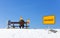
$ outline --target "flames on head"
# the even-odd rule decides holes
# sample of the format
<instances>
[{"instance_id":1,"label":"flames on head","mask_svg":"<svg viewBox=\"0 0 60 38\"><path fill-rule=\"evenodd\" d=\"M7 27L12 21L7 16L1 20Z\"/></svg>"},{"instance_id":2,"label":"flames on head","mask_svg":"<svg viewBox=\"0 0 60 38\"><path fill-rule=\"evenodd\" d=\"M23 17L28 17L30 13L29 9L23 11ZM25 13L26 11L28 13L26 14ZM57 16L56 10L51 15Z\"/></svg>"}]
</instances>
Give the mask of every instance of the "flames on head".
<instances>
[{"instance_id":1,"label":"flames on head","mask_svg":"<svg viewBox=\"0 0 60 38\"><path fill-rule=\"evenodd\" d=\"M23 20L23 18L24 17L20 16L20 20Z\"/></svg>"}]
</instances>

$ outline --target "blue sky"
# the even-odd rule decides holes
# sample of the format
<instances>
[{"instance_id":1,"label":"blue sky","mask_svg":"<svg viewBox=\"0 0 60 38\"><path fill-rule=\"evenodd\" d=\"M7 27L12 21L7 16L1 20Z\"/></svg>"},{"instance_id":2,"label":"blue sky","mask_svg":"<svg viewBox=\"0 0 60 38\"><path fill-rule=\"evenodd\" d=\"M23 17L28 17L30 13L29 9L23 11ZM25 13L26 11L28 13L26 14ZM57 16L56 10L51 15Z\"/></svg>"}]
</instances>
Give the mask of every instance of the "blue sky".
<instances>
[{"instance_id":1,"label":"blue sky","mask_svg":"<svg viewBox=\"0 0 60 38\"><path fill-rule=\"evenodd\" d=\"M42 28L47 28L48 25L43 25L42 21L42 17L46 15L55 15L56 17L56 24L52 25L50 25L50 28L60 28L60 16L59 18L60 14L60 0L0 0L0 28L6 28L7 26L8 20L15 21L19 21L21 15L23 17L25 21L29 18L31 19L29 20L31 20L29 25L30 27L28 28L39 28L37 29Z\"/></svg>"}]
</instances>

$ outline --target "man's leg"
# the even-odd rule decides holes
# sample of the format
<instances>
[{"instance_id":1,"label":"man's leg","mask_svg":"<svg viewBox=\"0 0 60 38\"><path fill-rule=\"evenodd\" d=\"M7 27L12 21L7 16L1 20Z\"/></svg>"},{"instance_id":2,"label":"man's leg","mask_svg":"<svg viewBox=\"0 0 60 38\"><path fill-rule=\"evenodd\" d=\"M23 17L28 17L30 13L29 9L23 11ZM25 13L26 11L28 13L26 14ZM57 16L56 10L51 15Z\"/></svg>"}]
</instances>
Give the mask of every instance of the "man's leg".
<instances>
[{"instance_id":1,"label":"man's leg","mask_svg":"<svg viewBox=\"0 0 60 38\"><path fill-rule=\"evenodd\" d=\"M24 25L22 25L22 28L24 28Z\"/></svg>"},{"instance_id":2,"label":"man's leg","mask_svg":"<svg viewBox=\"0 0 60 38\"><path fill-rule=\"evenodd\" d=\"M18 27L21 29L21 26Z\"/></svg>"}]
</instances>

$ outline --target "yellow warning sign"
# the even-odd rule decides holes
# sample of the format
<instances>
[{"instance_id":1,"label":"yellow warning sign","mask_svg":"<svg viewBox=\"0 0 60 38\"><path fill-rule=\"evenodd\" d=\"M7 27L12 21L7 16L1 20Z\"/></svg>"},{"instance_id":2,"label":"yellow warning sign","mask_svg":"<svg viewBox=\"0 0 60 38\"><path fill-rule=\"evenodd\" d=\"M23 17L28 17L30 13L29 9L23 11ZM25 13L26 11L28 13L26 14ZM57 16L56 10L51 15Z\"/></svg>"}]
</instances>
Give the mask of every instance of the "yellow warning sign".
<instances>
[{"instance_id":1,"label":"yellow warning sign","mask_svg":"<svg viewBox=\"0 0 60 38\"><path fill-rule=\"evenodd\" d=\"M43 19L43 24L55 24L55 16L44 16Z\"/></svg>"}]
</instances>

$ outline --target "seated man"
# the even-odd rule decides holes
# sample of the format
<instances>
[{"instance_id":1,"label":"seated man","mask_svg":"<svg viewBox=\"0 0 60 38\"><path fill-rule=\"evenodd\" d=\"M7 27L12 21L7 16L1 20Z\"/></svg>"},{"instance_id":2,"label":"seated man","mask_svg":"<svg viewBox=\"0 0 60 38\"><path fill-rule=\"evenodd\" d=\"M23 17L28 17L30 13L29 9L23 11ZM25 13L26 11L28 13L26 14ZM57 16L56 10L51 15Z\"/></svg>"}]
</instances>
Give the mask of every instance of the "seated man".
<instances>
[{"instance_id":1,"label":"seated man","mask_svg":"<svg viewBox=\"0 0 60 38\"><path fill-rule=\"evenodd\" d=\"M20 26L18 27L23 28L24 28L24 22L25 24L24 20L20 20Z\"/></svg>"},{"instance_id":2,"label":"seated man","mask_svg":"<svg viewBox=\"0 0 60 38\"><path fill-rule=\"evenodd\" d=\"M20 22L20 26L18 27L22 28L20 27L24 28L24 23L25 23L21 15L20 19L19 24Z\"/></svg>"}]
</instances>

